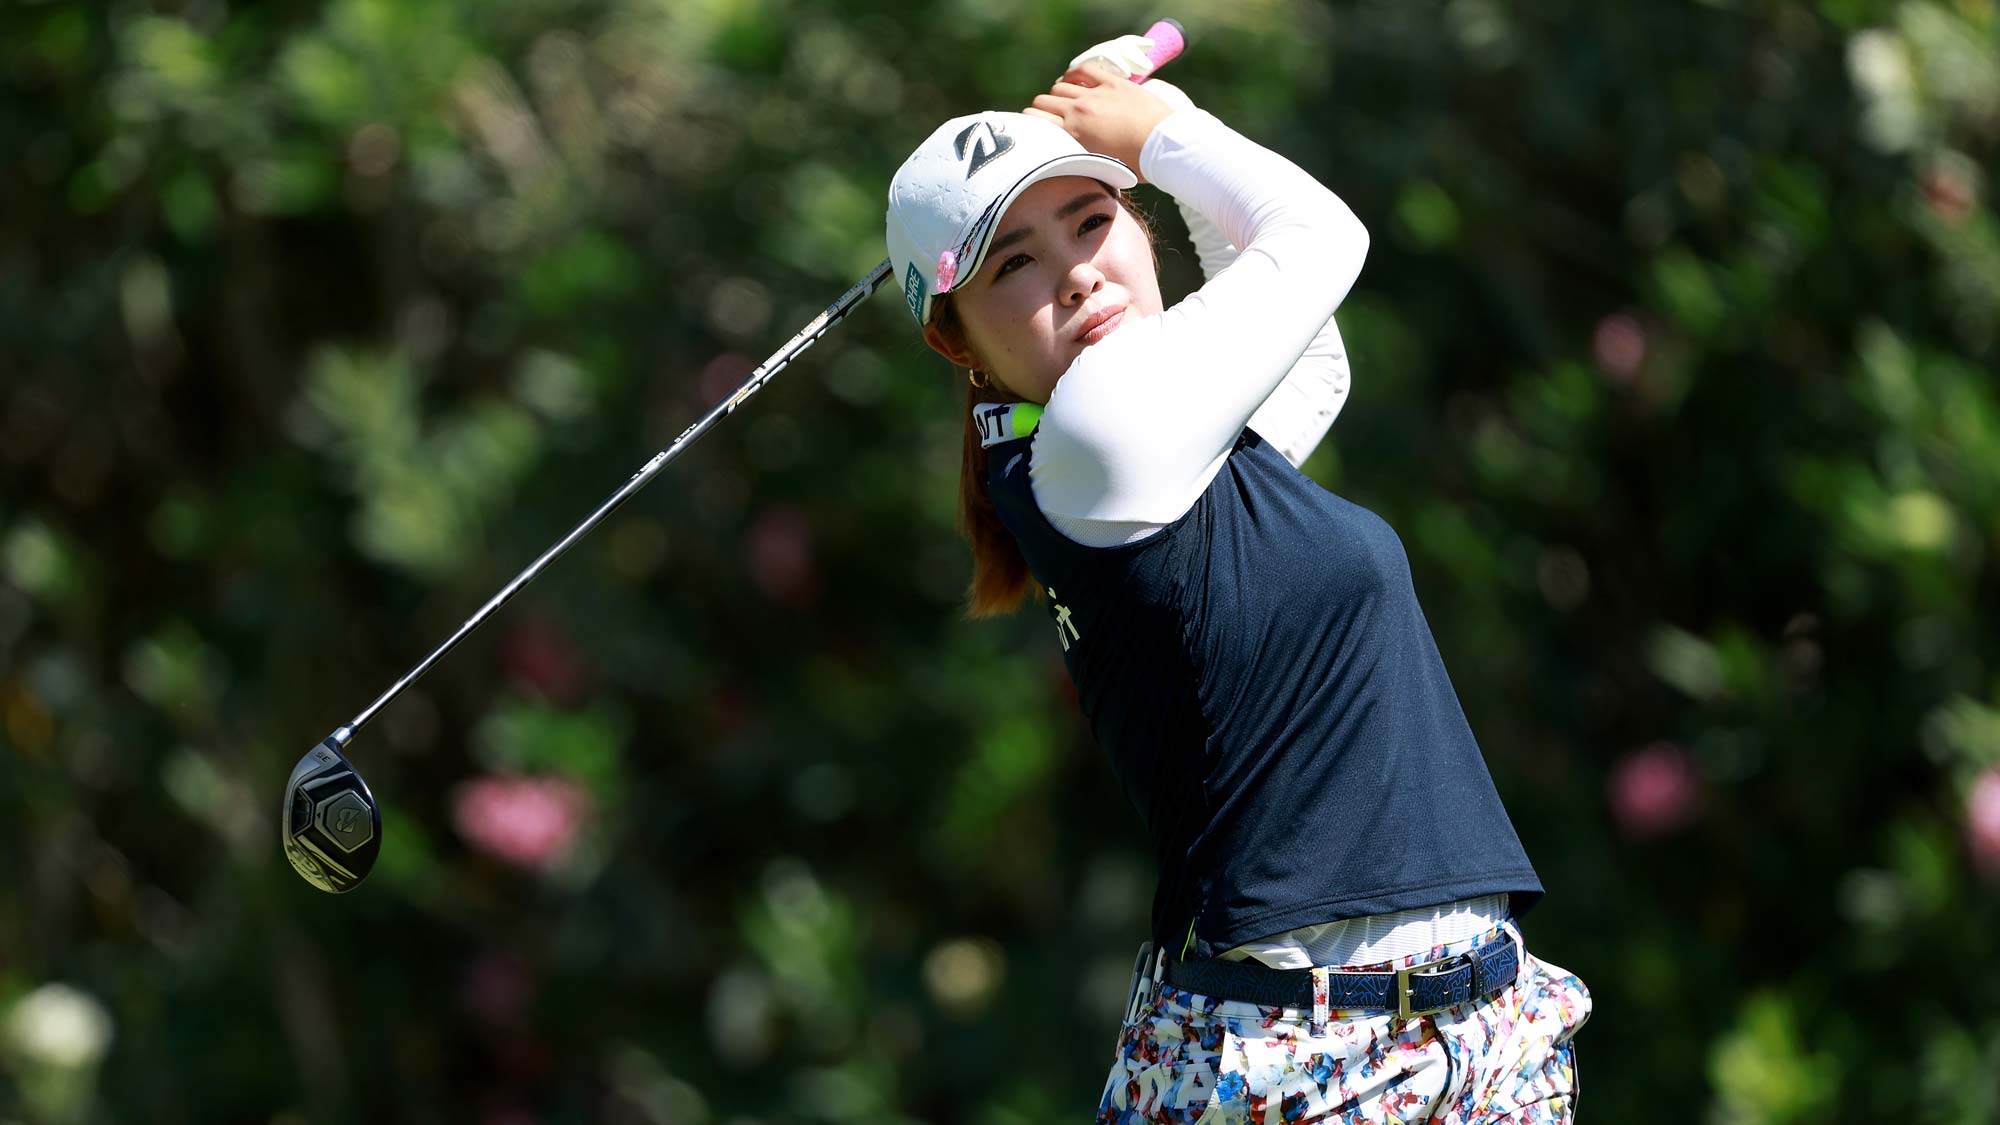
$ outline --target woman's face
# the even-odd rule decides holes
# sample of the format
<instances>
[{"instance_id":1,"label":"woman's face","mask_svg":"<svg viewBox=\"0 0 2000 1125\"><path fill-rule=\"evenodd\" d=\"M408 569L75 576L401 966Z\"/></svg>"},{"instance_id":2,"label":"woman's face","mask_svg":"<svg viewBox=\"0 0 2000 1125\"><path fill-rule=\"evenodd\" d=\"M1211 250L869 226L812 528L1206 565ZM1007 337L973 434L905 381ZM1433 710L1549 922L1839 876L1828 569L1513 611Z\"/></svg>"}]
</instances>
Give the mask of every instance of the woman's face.
<instances>
[{"instance_id":1,"label":"woman's face","mask_svg":"<svg viewBox=\"0 0 2000 1125\"><path fill-rule=\"evenodd\" d=\"M1012 203L999 224L979 273L955 286L950 294L965 335L964 345L948 340L933 324L924 330L930 345L957 365L981 368L1002 388L1021 399L1046 404L1058 379L1082 350L1129 323L1162 310L1150 238L1107 186L1088 177L1060 177L1036 183Z\"/></svg>"}]
</instances>

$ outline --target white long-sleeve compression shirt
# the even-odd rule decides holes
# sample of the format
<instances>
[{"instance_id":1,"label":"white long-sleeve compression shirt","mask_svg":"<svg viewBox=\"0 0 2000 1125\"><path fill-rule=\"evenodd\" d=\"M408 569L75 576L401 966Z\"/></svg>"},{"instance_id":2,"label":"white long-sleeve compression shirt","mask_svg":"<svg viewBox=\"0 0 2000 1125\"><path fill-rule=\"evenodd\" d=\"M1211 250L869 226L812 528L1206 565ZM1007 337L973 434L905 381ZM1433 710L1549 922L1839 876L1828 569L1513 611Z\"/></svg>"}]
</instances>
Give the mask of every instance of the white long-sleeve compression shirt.
<instances>
[{"instance_id":1,"label":"white long-sleeve compression shirt","mask_svg":"<svg viewBox=\"0 0 2000 1125\"><path fill-rule=\"evenodd\" d=\"M1080 354L1055 387L1032 444L1031 476L1036 502L1053 526L1077 543L1098 548L1141 540L1184 515L1212 479L1247 423L1297 466L1318 444L1346 399L1349 381L1346 357L1332 314L1356 278L1368 243L1365 229L1341 201L1296 165L1235 132L1164 83L1154 83L1177 110L1155 128L1141 152L1141 172L1174 197L1189 225L1207 279L1200 289L1160 315L1140 320Z\"/></svg>"}]
</instances>

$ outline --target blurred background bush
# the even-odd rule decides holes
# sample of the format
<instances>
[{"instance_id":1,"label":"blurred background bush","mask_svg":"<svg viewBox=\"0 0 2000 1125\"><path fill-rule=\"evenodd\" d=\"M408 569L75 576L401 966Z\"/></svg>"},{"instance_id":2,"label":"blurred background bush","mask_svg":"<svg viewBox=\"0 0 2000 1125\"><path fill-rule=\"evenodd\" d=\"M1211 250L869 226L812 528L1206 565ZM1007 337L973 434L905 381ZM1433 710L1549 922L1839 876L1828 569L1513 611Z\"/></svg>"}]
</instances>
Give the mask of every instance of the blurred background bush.
<instances>
[{"instance_id":1,"label":"blurred background bush","mask_svg":"<svg viewBox=\"0 0 2000 1125\"><path fill-rule=\"evenodd\" d=\"M355 748L386 812L382 864L360 892L328 898L289 872L274 839L282 779L302 752L365 704L877 259L888 175L944 116L1026 103L1081 46L1176 14L1194 41L1172 77L1206 107L1319 174L1371 225L1375 249L1341 317L1356 373L1354 399L1309 471L1400 529L1438 642L1549 896L1525 923L1533 948L1588 980L1597 1010L1581 1041L1585 1112L1595 1121L2000 1121L2000 588L1999 228L1990 199L2000 132L2000 17L1990 0L1304 2L1196 0L1169 14L1110 0L809 4L793 0L41 0L0 10L0 856L0 1119L19 1122L1034 1122L1083 1120L1098 1093L1151 883L1141 828L1088 741L1040 613L974 626L957 616L970 562L951 531L961 394L889 297L870 303L379 717ZM1171 205L1148 187L1171 292L1199 277Z\"/></svg>"}]
</instances>

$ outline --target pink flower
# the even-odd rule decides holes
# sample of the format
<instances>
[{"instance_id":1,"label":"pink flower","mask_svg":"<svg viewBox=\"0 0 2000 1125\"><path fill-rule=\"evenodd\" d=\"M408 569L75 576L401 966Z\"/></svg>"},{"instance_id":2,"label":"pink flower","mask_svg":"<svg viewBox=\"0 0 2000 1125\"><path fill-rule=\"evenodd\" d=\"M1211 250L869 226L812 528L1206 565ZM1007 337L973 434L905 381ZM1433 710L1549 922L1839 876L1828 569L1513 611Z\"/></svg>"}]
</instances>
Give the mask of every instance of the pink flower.
<instances>
[{"instance_id":1,"label":"pink flower","mask_svg":"<svg viewBox=\"0 0 2000 1125\"><path fill-rule=\"evenodd\" d=\"M480 954L467 965L461 978L459 997L463 1009L486 1024L513 1028L527 1025L536 987L529 963L518 954L502 951L488 951Z\"/></svg>"},{"instance_id":2,"label":"pink flower","mask_svg":"<svg viewBox=\"0 0 2000 1125\"><path fill-rule=\"evenodd\" d=\"M803 513L789 508L774 508L759 515L746 533L746 564L752 582L765 597L776 603L798 607L809 605L817 598L820 582L815 558L813 529Z\"/></svg>"},{"instance_id":3,"label":"pink flower","mask_svg":"<svg viewBox=\"0 0 2000 1125\"><path fill-rule=\"evenodd\" d=\"M1933 163L1920 178L1920 189L1926 204L1939 218L1954 226L1962 225L1972 214L1977 203L1975 183L1964 169L1956 164L1941 161Z\"/></svg>"},{"instance_id":4,"label":"pink flower","mask_svg":"<svg viewBox=\"0 0 2000 1125\"><path fill-rule=\"evenodd\" d=\"M454 822L460 834L475 848L501 860L524 867L552 868L569 852L588 810L588 799L577 785L562 778L504 774L482 777L461 786L454 799Z\"/></svg>"},{"instance_id":5,"label":"pink flower","mask_svg":"<svg viewBox=\"0 0 2000 1125\"><path fill-rule=\"evenodd\" d=\"M1967 838L1975 865L1990 876L2000 876L2000 765L1984 771L1975 782L1967 797Z\"/></svg>"},{"instance_id":6,"label":"pink flower","mask_svg":"<svg viewBox=\"0 0 2000 1125\"><path fill-rule=\"evenodd\" d=\"M1660 740L1628 755L1615 768L1608 782L1608 799L1615 819L1628 838L1644 839L1669 834L1690 824L1698 811L1701 783L1689 754L1677 745Z\"/></svg>"},{"instance_id":7,"label":"pink flower","mask_svg":"<svg viewBox=\"0 0 2000 1125\"><path fill-rule=\"evenodd\" d=\"M588 688L588 672L574 645L564 631L540 616L528 615L514 626L501 646L501 660L504 671L511 681L557 703L574 703L580 700Z\"/></svg>"},{"instance_id":8,"label":"pink flower","mask_svg":"<svg viewBox=\"0 0 2000 1125\"><path fill-rule=\"evenodd\" d=\"M1638 373L1646 355L1647 343L1643 327L1638 320L1627 314L1621 313L1603 317L1593 333L1593 356L1600 370L1617 382L1630 382Z\"/></svg>"}]
</instances>

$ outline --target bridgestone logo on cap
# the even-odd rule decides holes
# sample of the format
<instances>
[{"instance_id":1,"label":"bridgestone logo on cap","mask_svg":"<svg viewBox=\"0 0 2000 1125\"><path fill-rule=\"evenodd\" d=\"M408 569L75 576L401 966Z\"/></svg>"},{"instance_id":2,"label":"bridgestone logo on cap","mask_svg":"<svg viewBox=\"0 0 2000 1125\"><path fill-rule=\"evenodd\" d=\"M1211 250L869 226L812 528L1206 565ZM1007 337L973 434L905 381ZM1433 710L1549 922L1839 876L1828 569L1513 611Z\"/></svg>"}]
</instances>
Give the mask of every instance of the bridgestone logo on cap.
<instances>
[{"instance_id":1,"label":"bridgestone logo on cap","mask_svg":"<svg viewBox=\"0 0 2000 1125\"><path fill-rule=\"evenodd\" d=\"M988 162L1013 148L1015 143L1003 128L990 122L981 120L966 127L955 139L955 155L962 160L967 160L969 143L971 147L970 160L964 177L968 180ZM974 134L983 128L986 134L974 141Z\"/></svg>"},{"instance_id":2,"label":"bridgestone logo on cap","mask_svg":"<svg viewBox=\"0 0 2000 1125\"><path fill-rule=\"evenodd\" d=\"M923 320L922 310L926 287L924 281L915 264L911 263L908 267L903 285L906 301L913 315L921 324Z\"/></svg>"}]
</instances>

